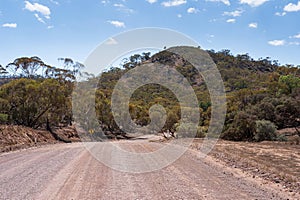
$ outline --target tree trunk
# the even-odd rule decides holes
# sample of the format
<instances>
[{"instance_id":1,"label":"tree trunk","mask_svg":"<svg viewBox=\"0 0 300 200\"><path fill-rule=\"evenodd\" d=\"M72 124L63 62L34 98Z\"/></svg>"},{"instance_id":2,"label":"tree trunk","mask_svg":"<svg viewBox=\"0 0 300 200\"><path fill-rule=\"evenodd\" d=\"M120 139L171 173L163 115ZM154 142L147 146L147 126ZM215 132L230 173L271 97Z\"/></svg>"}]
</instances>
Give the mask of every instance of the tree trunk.
<instances>
[{"instance_id":1,"label":"tree trunk","mask_svg":"<svg viewBox=\"0 0 300 200\"><path fill-rule=\"evenodd\" d=\"M47 117L46 124L46 128L51 134L55 139L56 140L67 143L71 143L71 141L70 140L66 140L60 137L58 136L60 135L58 135L51 129L50 124L48 119Z\"/></svg>"}]
</instances>

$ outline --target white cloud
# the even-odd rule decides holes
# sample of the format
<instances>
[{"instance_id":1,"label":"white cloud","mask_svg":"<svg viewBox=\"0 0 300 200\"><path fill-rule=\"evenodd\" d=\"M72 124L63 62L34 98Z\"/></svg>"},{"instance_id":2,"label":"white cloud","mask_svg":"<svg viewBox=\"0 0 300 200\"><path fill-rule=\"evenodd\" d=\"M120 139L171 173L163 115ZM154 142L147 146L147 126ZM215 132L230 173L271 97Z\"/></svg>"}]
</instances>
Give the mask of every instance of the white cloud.
<instances>
[{"instance_id":1,"label":"white cloud","mask_svg":"<svg viewBox=\"0 0 300 200\"><path fill-rule=\"evenodd\" d=\"M243 4L247 4L253 7L256 7L261 5L270 0L240 0L240 3Z\"/></svg>"},{"instance_id":2,"label":"white cloud","mask_svg":"<svg viewBox=\"0 0 300 200\"><path fill-rule=\"evenodd\" d=\"M178 18L182 18L182 15L180 14L177 15Z\"/></svg>"},{"instance_id":3,"label":"white cloud","mask_svg":"<svg viewBox=\"0 0 300 200\"><path fill-rule=\"evenodd\" d=\"M36 12L34 15L38 21L44 24L45 24L45 22Z\"/></svg>"},{"instance_id":4,"label":"white cloud","mask_svg":"<svg viewBox=\"0 0 300 200\"><path fill-rule=\"evenodd\" d=\"M257 28L258 26L258 24L256 23L251 23L247 26L250 28Z\"/></svg>"},{"instance_id":5,"label":"white cloud","mask_svg":"<svg viewBox=\"0 0 300 200\"><path fill-rule=\"evenodd\" d=\"M164 7L168 7L179 6L183 4L185 4L188 2L185 0L173 0L169 1L166 1L161 3Z\"/></svg>"},{"instance_id":6,"label":"white cloud","mask_svg":"<svg viewBox=\"0 0 300 200\"><path fill-rule=\"evenodd\" d=\"M157 2L157 0L145 0L149 3L152 4Z\"/></svg>"},{"instance_id":7,"label":"white cloud","mask_svg":"<svg viewBox=\"0 0 300 200\"><path fill-rule=\"evenodd\" d=\"M191 7L187 9L187 12L190 13L197 13L198 11L199 10L193 7Z\"/></svg>"},{"instance_id":8,"label":"white cloud","mask_svg":"<svg viewBox=\"0 0 300 200\"><path fill-rule=\"evenodd\" d=\"M236 21L236 19L229 19L225 22L230 23L235 23Z\"/></svg>"},{"instance_id":9,"label":"white cloud","mask_svg":"<svg viewBox=\"0 0 300 200\"><path fill-rule=\"evenodd\" d=\"M231 5L229 0L207 0L205 1L212 2L221 2L225 4L226 5L230 6Z\"/></svg>"},{"instance_id":10,"label":"white cloud","mask_svg":"<svg viewBox=\"0 0 300 200\"><path fill-rule=\"evenodd\" d=\"M116 3L112 5L115 7L120 7L118 8L125 7L123 4L118 4Z\"/></svg>"},{"instance_id":11,"label":"white cloud","mask_svg":"<svg viewBox=\"0 0 300 200\"><path fill-rule=\"evenodd\" d=\"M112 21L108 21L108 22L116 27L121 28L125 28L125 23L120 21L114 20Z\"/></svg>"},{"instance_id":12,"label":"white cloud","mask_svg":"<svg viewBox=\"0 0 300 200\"><path fill-rule=\"evenodd\" d=\"M300 44L300 42L290 42L289 45L294 45L299 46Z\"/></svg>"},{"instance_id":13,"label":"white cloud","mask_svg":"<svg viewBox=\"0 0 300 200\"><path fill-rule=\"evenodd\" d=\"M284 16L288 13L284 12L280 13L281 12L276 12L275 15L278 16Z\"/></svg>"},{"instance_id":14,"label":"white cloud","mask_svg":"<svg viewBox=\"0 0 300 200\"><path fill-rule=\"evenodd\" d=\"M291 37L291 38L295 38L300 39L300 33L298 34Z\"/></svg>"},{"instance_id":15,"label":"white cloud","mask_svg":"<svg viewBox=\"0 0 300 200\"><path fill-rule=\"evenodd\" d=\"M54 28L53 24L52 26L47 26L47 29L53 29Z\"/></svg>"},{"instance_id":16,"label":"white cloud","mask_svg":"<svg viewBox=\"0 0 300 200\"><path fill-rule=\"evenodd\" d=\"M281 46L285 45L285 40L271 40L273 41L269 41L268 44L274 46Z\"/></svg>"},{"instance_id":17,"label":"white cloud","mask_svg":"<svg viewBox=\"0 0 300 200\"><path fill-rule=\"evenodd\" d=\"M107 45L115 45L119 43L114 39L114 38L110 38L104 43Z\"/></svg>"},{"instance_id":18,"label":"white cloud","mask_svg":"<svg viewBox=\"0 0 300 200\"><path fill-rule=\"evenodd\" d=\"M211 43L214 41L212 39L216 36L212 34L208 34L206 36L207 38L207 42Z\"/></svg>"},{"instance_id":19,"label":"white cloud","mask_svg":"<svg viewBox=\"0 0 300 200\"><path fill-rule=\"evenodd\" d=\"M242 15L241 14L245 11L239 10L235 10L237 11L228 12L224 12L223 15L226 16L238 17Z\"/></svg>"},{"instance_id":20,"label":"white cloud","mask_svg":"<svg viewBox=\"0 0 300 200\"><path fill-rule=\"evenodd\" d=\"M300 11L300 2L299 0L297 4L290 3L284 7L284 11L289 12L295 12Z\"/></svg>"},{"instance_id":21,"label":"white cloud","mask_svg":"<svg viewBox=\"0 0 300 200\"><path fill-rule=\"evenodd\" d=\"M116 3L112 5L117 8L117 10L125 13L130 14L134 13L134 10L126 7L124 4L120 4Z\"/></svg>"},{"instance_id":22,"label":"white cloud","mask_svg":"<svg viewBox=\"0 0 300 200\"><path fill-rule=\"evenodd\" d=\"M54 0L50 0L50 2L56 5L60 5L58 4L60 3Z\"/></svg>"},{"instance_id":23,"label":"white cloud","mask_svg":"<svg viewBox=\"0 0 300 200\"><path fill-rule=\"evenodd\" d=\"M17 24L15 23L6 23L2 25L2 27L9 28L17 28Z\"/></svg>"},{"instance_id":24,"label":"white cloud","mask_svg":"<svg viewBox=\"0 0 300 200\"><path fill-rule=\"evenodd\" d=\"M38 12L40 13L48 19L50 18L51 11L50 10L47 6L42 5L38 3L35 3L33 4L28 1L25 1L25 9L30 11L31 12Z\"/></svg>"}]
</instances>

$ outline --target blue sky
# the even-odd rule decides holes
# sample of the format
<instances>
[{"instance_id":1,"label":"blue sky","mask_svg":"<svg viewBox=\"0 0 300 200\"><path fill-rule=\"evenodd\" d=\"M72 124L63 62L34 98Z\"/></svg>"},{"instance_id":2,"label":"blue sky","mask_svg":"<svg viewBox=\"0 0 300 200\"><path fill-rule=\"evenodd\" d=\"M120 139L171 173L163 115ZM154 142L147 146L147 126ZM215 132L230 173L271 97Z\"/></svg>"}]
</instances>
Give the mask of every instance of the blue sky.
<instances>
[{"instance_id":1,"label":"blue sky","mask_svg":"<svg viewBox=\"0 0 300 200\"><path fill-rule=\"evenodd\" d=\"M225 49L231 50L233 54L248 53L254 58L265 57L269 56L283 64L300 64L300 0L294 0L171 0L119 0L115 1L103 0L30 0L26 1L18 0L1 0L0 5L0 63L4 66L18 57L27 56L38 56L47 63L53 65L58 65L57 58L68 57L80 62L84 62L89 53L105 40L122 32L137 28L148 27L158 27L172 29L187 35L197 41L202 48L218 50Z\"/></svg>"}]
</instances>

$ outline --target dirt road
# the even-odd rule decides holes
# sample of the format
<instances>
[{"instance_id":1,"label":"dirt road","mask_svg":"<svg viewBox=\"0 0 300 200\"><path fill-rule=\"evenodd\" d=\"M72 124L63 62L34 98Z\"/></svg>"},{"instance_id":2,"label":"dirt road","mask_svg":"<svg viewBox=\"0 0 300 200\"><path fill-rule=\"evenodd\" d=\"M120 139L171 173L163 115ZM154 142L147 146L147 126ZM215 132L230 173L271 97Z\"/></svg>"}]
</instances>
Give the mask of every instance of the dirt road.
<instances>
[{"instance_id":1,"label":"dirt road","mask_svg":"<svg viewBox=\"0 0 300 200\"><path fill-rule=\"evenodd\" d=\"M126 173L113 170L98 161L79 143L75 144L63 144L51 145L39 148L20 151L0 155L0 199L115 199L228 199L293 199L293 197L289 197L287 193L279 193L273 188L259 182L254 182L250 178L239 175L226 168L219 165L210 158L202 159L196 156L196 152L190 150L174 163L158 171L138 174ZM152 148L152 146L157 144L145 141L129 142L120 143L126 148L130 147L134 150L138 151Z\"/></svg>"}]
</instances>

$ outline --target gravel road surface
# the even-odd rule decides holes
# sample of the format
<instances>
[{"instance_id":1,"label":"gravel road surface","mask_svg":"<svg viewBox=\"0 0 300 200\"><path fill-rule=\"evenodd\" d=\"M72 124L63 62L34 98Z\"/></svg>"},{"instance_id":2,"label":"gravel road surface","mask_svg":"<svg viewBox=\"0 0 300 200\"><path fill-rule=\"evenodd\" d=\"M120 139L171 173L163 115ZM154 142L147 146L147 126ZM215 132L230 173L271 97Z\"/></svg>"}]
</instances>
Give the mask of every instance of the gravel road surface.
<instances>
[{"instance_id":1,"label":"gravel road surface","mask_svg":"<svg viewBox=\"0 0 300 200\"><path fill-rule=\"evenodd\" d=\"M292 199L288 194L276 191L277 189L253 180L249 177L242 176L219 164L209 157L204 159L197 156L197 152L189 150L179 159L172 164L158 171L137 174L117 171L110 168L100 162L93 157L80 142L71 144L58 144L2 154L0 156L0 199L110 199L190 199ZM132 151L139 152L157 148L157 145L166 145L145 141L125 141L116 143L125 149L130 148ZM146 164L153 161L145 161Z\"/></svg>"}]
</instances>

